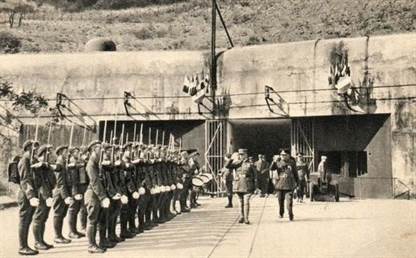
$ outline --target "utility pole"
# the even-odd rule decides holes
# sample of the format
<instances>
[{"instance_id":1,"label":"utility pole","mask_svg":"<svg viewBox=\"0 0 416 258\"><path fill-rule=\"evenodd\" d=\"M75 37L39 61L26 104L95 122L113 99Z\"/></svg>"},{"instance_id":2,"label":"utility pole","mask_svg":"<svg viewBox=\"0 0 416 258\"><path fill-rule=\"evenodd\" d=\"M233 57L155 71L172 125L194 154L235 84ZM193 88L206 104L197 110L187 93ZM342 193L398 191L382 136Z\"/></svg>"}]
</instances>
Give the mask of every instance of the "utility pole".
<instances>
[{"instance_id":1,"label":"utility pole","mask_svg":"<svg viewBox=\"0 0 416 258\"><path fill-rule=\"evenodd\" d=\"M216 90L217 86L216 69L217 64L216 63L216 49L215 51L216 45L216 0L212 0L212 10L211 39L211 60L210 75L211 95L213 106L213 117L215 120L216 112Z\"/></svg>"}]
</instances>

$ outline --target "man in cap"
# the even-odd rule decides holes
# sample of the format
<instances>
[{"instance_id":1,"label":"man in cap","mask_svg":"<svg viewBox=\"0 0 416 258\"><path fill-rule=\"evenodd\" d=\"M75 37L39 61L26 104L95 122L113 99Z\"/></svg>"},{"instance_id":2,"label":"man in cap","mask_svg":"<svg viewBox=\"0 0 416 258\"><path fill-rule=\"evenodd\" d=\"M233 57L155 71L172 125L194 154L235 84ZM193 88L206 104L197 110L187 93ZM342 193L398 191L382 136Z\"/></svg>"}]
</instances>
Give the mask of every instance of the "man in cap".
<instances>
[{"instance_id":1,"label":"man in cap","mask_svg":"<svg viewBox=\"0 0 416 258\"><path fill-rule=\"evenodd\" d=\"M113 165L111 161L111 153L112 153L110 144L103 143L103 147L104 151L101 161L99 172L99 178L104 188L106 194L110 201L109 207L101 209L98 219L99 244L100 249L112 248L115 247L116 243L111 241L107 238L107 233L109 233L110 219L110 211L113 211L111 205L111 201L113 197L117 194L112 183L111 177L111 173L113 169Z\"/></svg>"},{"instance_id":2,"label":"man in cap","mask_svg":"<svg viewBox=\"0 0 416 258\"><path fill-rule=\"evenodd\" d=\"M35 187L33 170L31 168L33 142L29 140L23 143L23 147L24 153L18 164L19 178L20 176L19 190L17 200L19 207L19 249L18 253L21 255L34 255L38 254L38 251L31 249L28 245L28 237L29 229L32 219L34 213L36 208L39 204L38 191Z\"/></svg>"},{"instance_id":3,"label":"man in cap","mask_svg":"<svg viewBox=\"0 0 416 258\"><path fill-rule=\"evenodd\" d=\"M233 206L232 202L233 196L233 172L231 169L227 168L230 164L232 162L230 153L227 153L224 158L225 164L224 163L224 168L221 170L223 171L222 175L225 181L226 191L227 195L228 203L225 207L226 208L232 208Z\"/></svg>"},{"instance_id":4,"label":"man in cap","mask_svg":"<svg viewBox=\"0 0 416 258\"><path fill-rule=\"evenodd\" d=\"M126 207L127 211L128 230L134 237L138 233L138 229L135 223L135 218L138 202L140 195L138 192L137 183L137 175L135 167L131 162L132 152L132 143L131 142L124 144L123 149L124 151L122 159L122 168L126 177L127 188L128 192L127 191L128 203Z\"/></svg>"},{"instance_id":5,"label":"man in cap","mask_svg":"<svg viewBox=\"0 0 416 258\"><path fill-rule=\"evenodd\" d=\"M319 180L319 182L330 183L331 179L331 176L328 170L327 160L327 156L321 156L321 160L318 166Z\"/></svg>"},{"instance_id":6,"label":"man in cap","mask_svg":"<svg viewBox=\"0 0 416 258\"><path fill-rule=\"evenodd\" d=\"M87 190L85 194L85 201L87 208L88 213L87 220L87 236L89 244L88 252L93 253L102 253L106 250L98 247L95 240L96 236L97 226L99 215L102 209L109 208L110 202L104 187L99 177L99 168L101 156L101 143L98 141L94 141L89 144L88 148L91 154L87 164L86 169L89 180L89 184Z\"/></svg>"},{"instance_id":7,"label":"man in cap","mask_svg":"<svg viewBox=\"0 0 416 258\"><path fill-rule=\"evenodd\" d=\"M118 145L113 144L105 146L105 158L102 159L107 161L108 171L109 173L110 181L112 185L110 192L109 190L110 204L108 218L108 241L117 243L125 240L125 239L117 236L116 231L117 219L120 213L122 207L121 198L122 196L120 172L120 166L115 166L114 162L115 148L119 149ZM113 140L114 144L118 138L114 138ZM103 166L104 168L104 164L102 162Z\"/></svg>"},{"instance_id":8,"label":"man in cap","mask_svg":"<svg viewBox=\"0 0 416 258\"><path fill-rule=\"evenodd\" d=\"M52 191L54 187L55 182L55 178L53 174L52 170L49 164L48 159L49 154L52 147L51 145L41 145L37 152L36 159L38 162L32 166L35 177L35 187L39 190L38 194L39 202L33 217L33 224L32 228L34 236L35 242L35 248L38 250L47 250L54 247L49 244L44 241L44 236L45 226L51 206L53 201L52 196Z\"/></svg>"},{"instance_id":9,"label":"man in cap","mask_svg":"<svg viewBox=\"0 0 416 258\"><path fill-rule=\"evenodd\" d=\"M55 238L54 242L60 244L67 244L72 241L63 237L62 233L63 225L63 221L67 213L68 207L74 201L71 195L71 179L66 166L66 153L69 146L58 146L55 151L56 156L57 156L55 172L56 181L56 185L53 192L53 200L54 220L54 224Z\"/></svg>"},{"instance_id":10,"label":"man in cap","mask_svg":"<svg viewBox=\"0 0 416 258\"><path fill-rule=\"evenodd\" d=\"M260 197L265 197L265 196L268 192L269 172L270 165L266 160L264 155L259 153L258 157L258 161L255 162L255 166L257 170L257 178L259 186L261 193Z\"/></svg>"},{"instance_id":11,"label":"man in cap","mask_svg":"<svg viewBox=\"0 0 416 258\"><path fill-rule=\"evenodd\" d=\"M86 170L86 165L88 161L89 157L88 147L86 146L81 146L80 149L79 170L79 191L84 197L88 186L89 181ZM82 201L80 202L79 219L81 226L81 230L84 235L86 233L87 213L85 203L86 202Z\"/></svg>"},{"instance_id":12,"label":"man in cap","mask_svg":"<svg viewBox=\"0 0 416 258\"><path fill-rule=\"evenodd\" d=\"M134 158L132 162L135 165L137 173L136 182L137 189L139 190L140 196L138 203L137 211L138 215L138 233L142 233L145 228L145 212L148 204L150 191L148 178L146 175L146 166L144 160L145 152L144 154L145 147L142 143L137 144L136 151Z\"/></svg>"},{"instance_id":13,"label":"man in cap","mask_svg":"<svg viewBox=\"0 0 416 258\"><path fill-rule=\"evenodd\" d=\"M279 212L280 218L283 218L284 212L284 203L286 199L286 203L289 215L289 219L293 220L294 216L293 211L293 192L296 187L299 183L298 176L296 169L296 163L293 162L290 156L288 151L282 150L280 154L281 160L277 165L277 169L278 179L277 183L276 188L278 192L279 208Z\"/></svg>"},{"instance_id":14,"label":"man in cap","mask_svg":"<svg viewBox=\"0 0 416 258\"><path fill-rule=\"evenodd\" d=\"M187 206L187 200L189 192L192 186L191 169L189 165L189 157L187 152L183 151L180 155L181 155L180 166L181 171L180 173L182 177L183 184L183 188L181 192L180 201L181 212L190 212L190 210Z\"/></svg>"},{"instance_id":15,"label":"man in cap","mask_svg":"<svg viewBox=\"0 0 416 258\"><path fill-rule=\"evenodd\" d=\"M307 181L309 181L309 173L308 164L304 161L303 154L304 153L297 153L296 162L296 168L299 180L299 182L296 193L297 193L297 198L298 202L303 202L303 200L304 194L307 188Z\"/></svg>"},{"instance_id":16,"label":"man in cap","mask_svg":"<svg viewBox=\"0 0 416 258\"><path fill-rule=\"evenodd\" d=\"M133 238L136 234L128 230L129 214L130 214L129 207L129 194L131 199L131 195L130 191L133 190L134 192L134 188L132 185L132 179L131 175L132 165L130 164L130 160L128 156L128 152L124 152L125 148L117 148L117 154L115 165L119 172L120 180L120 189L122 197L121 199L122 203L120 214L120 226L121 230L120 233L120 237L123 239ZM126 161L129 164L125 164Z\"/></svg>"},{"instance_id":17,"label":"man in cap","mask_svg":"<svg viewBox=\"0 0 416 258\"><path fill-rule=\"evenodd\" d=\"M68 217L69 215L68 222L70 231L68 236L73 239L77 239L86 236L78 231L77 228L77 218L81 205L83 201L83 195L80 190L80 175L79 170L80 166L79 161L79 147L71 147L69 150L69 161L67 165L68 173L70 179L71 189L71 193L74 200L69 206L68 211Z\"/></svg>"},{"instance_id":18,"label":"man in cap","mask_svg":"<svg viewBox=\"0 0 416 258\"><path fill-rule=\"evenodd\" d=\"M238 160L232 160L227 167L229 169L234 169L235 173L233 185L233 191L238 195L240 202L240 206L241 207L239 224L240 223L250 224L249 220L250 200L252 194L257 187L256 172L254 166L249 162L247 153L247 149L239 149L238 152L239 157Z\"/></svg>"}]
</instances>

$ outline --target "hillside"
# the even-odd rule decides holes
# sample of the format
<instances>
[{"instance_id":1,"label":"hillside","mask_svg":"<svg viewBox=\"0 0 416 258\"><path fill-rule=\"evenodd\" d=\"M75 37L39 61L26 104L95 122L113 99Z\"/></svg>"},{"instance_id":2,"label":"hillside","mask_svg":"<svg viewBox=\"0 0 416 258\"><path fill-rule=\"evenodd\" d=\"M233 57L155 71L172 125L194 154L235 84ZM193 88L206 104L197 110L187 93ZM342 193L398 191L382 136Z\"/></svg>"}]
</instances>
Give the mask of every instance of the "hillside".
<instances>
[{"instance_id":1,"label":"hillside","mask_svg":"<svg viewBox=\"0 0 416 258\"><path fill-rule=\"evenodd\" d=\"M208 49L210 40L210 0L190 0L188 1L164 1L166 2L178 2L174 4L165 4L160 0L158 5L150 5L119 10L98 9L89 9L79 12L68 12L45 5L39 7L35 13L28 14L19 28L8 28L6 13L1 16L1 30L11 32L22 40L22 52L71 52L82 51L85 42L89 39L100 36L112 38L118 44L118 49L123 51L146 50L187 49L191 50ZM219 4L235 45L245 45L295 41L323 38L350 37L364 35L375 35L416 31L416 0L372 0L368 1L350 0L316 0L312 1L292 0L218 0ZM225 34L218 19L218 47L228 47Z\"/></svg>"}]
</instances>

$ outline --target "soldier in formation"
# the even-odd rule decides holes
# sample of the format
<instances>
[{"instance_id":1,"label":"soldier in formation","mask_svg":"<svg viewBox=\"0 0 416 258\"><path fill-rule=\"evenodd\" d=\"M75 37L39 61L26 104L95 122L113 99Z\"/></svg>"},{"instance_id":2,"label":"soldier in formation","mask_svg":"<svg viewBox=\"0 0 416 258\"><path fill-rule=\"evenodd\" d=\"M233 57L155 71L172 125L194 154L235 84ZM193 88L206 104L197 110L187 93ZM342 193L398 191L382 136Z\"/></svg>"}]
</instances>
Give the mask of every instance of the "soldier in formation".
<instances>
[{"instance_id":1,"label":"soldier in formation","mask_svg":"<svg viewBox=\"0 0 416 258\"><path fill-rule=\"evenodd\" d=\"M12 181L20 185L18 196L19 214L19 255L34 255L55 247L44 240L45 225L51 209L53 210L53 226L55 235L54 244L70 244L72 239L87 237L89 253L103 253L109 248L113 248L119 243L170 220L179 214L190 211L189 207L196 206L191 180L195 162L191 162L187 152L162 145L146 145L141 142L123 142L115 137L109 143L94 140L87 146L58 146L55 150L55 163L49 160L54 147L48 144L40 145L37 141L29 140L23 143L23 156L15 159L16 171ZM31 224L35 241L34 250L28 246L29 228ZM66 216L69 227L69 234L64 238L63 227ZM118 219L120 220L120 234L115 233ZM97 233L99 241L95 242Z\"/></svg>"}]
</instances>

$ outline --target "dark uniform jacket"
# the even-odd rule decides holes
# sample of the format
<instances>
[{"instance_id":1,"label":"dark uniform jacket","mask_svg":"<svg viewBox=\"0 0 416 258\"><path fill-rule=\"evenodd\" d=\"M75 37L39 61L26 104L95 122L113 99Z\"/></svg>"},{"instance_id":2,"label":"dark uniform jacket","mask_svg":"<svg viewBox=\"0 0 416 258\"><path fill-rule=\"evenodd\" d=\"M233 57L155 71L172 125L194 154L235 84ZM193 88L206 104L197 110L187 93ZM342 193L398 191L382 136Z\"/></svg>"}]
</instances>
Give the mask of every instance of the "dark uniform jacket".
<instances>
[{"instance_id":1,"label":"dark uniform jacket","mask_svg":"<svg viewBox=\"0 0 416 258\"><path fill-rule=\"evenodd\" d=\"M256 173L255 169L252 164L247 159L243 160L235 161L230 160L229 164L227 166L228 169L235 169L235 174L233 184L233 191L239 193L253 193L256 187Z\"/></svg>"},{"instance_id":2,"label":"dark uniform jacket","mask_svg":"<svg viewBox=\"0 0 416 258\"><path fill-rule=\"evenodd\" d=\"M277 190L294 190L296 187L299 181L298 176L296 169L296 164L292 160L286 161L281 160L283 161L275 162L274 162L271 167L272 170L277 170L278 177L276 187Z\"/></svg>"},{"instance_id":3,"label":"dark uniform jacket","mask_svg":"<svg viewBox=\"0 0 416 258\"><path fill-rule=\"evenodd\" d=\"M70 196L71 192L71 187L70 181L71 179L69 173L67 173L66 167L66 163L63 157L62 156L58 156L56 163L55 175L56 179L56 185L54 189L53 194L55 196L59 196L63 199L65 199Z\"/></svg>"},{"instance_id":4,"label":"dark uniform jacket","mask_svg":"<svg viewBox=\"0 0 416 258\"><path fill-rule=\"evenodd\" d=\"M258 160L255 164L258 173L258 177L264 178L268 178L269 176L269 171L270 165L267 161L263 160Z\"/></svg>"},{"instance_id":5,"label":"dark uniform jacket","mask_svg":"<svg viewBox=\"0 0 416 258\"><path fill-rule=\"evenodd\" d=\"M20 160L18 164L18 168L20 179L20 188L28 200L29 199L34 198L38 196L38 193L36 187L35 189L34 176L32 169L29 167L31 166L30 161L30 154L29 152L25 152Z\"/></svg>"},{"instance_id":6,"label":"dark uniform jacket","mask_svg":"<svg viewBox=\"0 0 416 258\"><path fill-rule=\"evenodd\" d=\"M86 169L89 180L88 190L90 190L93 192L93 196L97 198L101 201L106 198L107 198L107 194L101 180L100 181L99 174L99 167L97 155L94 152L90 157L90 158L87 164Z\"/></svg>"}]
</instances>

